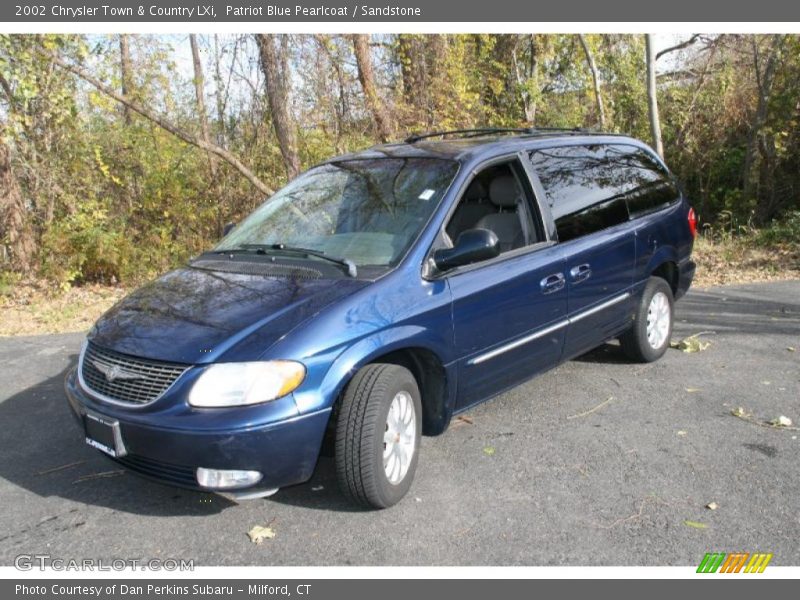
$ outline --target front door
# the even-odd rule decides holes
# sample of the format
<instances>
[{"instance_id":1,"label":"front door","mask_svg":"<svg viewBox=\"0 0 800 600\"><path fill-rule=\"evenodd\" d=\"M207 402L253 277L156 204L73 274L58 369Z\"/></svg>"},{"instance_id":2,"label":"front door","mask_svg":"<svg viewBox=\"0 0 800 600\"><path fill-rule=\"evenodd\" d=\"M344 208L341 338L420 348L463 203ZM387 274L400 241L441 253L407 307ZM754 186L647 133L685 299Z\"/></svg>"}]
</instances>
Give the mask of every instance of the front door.
<instances>
[{"instance_id":1,"label":"front door","mask_svg":"<svg viewBox=\"0 0 800 600\"><path fill-rule=\"evenodd\" d=\"M564 272L565 264L561 251L556 245L532 249L517 256L487 264L449 278L453 302L454 345L461 353L458 365L459 378L458 405L464 407L500 392L556 364L560 359L566 329L567 289Z\"/></svg>"},{"instance_id":2,"label":"front door","mask_svg":"<svg viewBox=\"0 0 800 600\"><path fill-rule=\"evenodd\" d=\"M556 364L560 358L566 329L567 285L563 253L545 231L540 207L534 196L527 172L516 157L481 169L466 187L445 229L454 243L460 232L467 229L482 228L495 231L502 251L499 257L445 274L453 299L454 346L458 353L458 407L462 408L500 392Z\"/></svg>"}]
</instances>

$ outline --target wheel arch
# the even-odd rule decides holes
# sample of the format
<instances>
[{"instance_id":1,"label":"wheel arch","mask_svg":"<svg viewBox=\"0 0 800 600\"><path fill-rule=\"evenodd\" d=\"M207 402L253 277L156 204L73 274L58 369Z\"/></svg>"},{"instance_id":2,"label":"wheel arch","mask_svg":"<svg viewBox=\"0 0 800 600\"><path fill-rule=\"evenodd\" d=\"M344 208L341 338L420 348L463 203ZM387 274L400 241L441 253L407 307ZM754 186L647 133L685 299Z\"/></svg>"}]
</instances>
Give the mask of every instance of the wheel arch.
<instances>
[{"instance_id":1,"label":"wheel arch","mask_svg":"<svg viewBox=\"0 0 800 600\"><path fill-rule=\"evenodd\" d=\"M335 384L329 387L335 399L333 403L332 421L334 421L342 395L355 374L364 366L375 363L386 363L395 364L407 368L415 378L420 390L423 409L423 435L437 435L446 430L453 412L455 397L455 369L443 360L444 348L431 343L427 336L420 336L421 331L416 331L416 335L403 335L411 332L394 330L391 343L385 339L385 331L382 340L365 339L350 348L341 355L328 373L328 378L335 380Z\"/></svg>"},{"instance_id":2,"label":"wheel arch","mask_svg":"<svg viewBox=\"0 0 800 600\"><path fill-rule=\"evenodd\" d=\"M670 260L663 262L651 272L651 276L662 278L667 282L671 289L674 297L677 293L679 284L679 270L676 262Z\"/></svg>"},{"instance_id":3,"label":"wheel arch","mask_svg":"<svg viewBox=\"0 0 800 600\"><path fill-rule=\"evenodd\" d=\"M648 277L652 276L664 279L669 285L674 295L676 295L679 287L679 270L676 250L668 246L664 246L657 251L650 260L645 272Z\"/></svg>"}]
</instances>

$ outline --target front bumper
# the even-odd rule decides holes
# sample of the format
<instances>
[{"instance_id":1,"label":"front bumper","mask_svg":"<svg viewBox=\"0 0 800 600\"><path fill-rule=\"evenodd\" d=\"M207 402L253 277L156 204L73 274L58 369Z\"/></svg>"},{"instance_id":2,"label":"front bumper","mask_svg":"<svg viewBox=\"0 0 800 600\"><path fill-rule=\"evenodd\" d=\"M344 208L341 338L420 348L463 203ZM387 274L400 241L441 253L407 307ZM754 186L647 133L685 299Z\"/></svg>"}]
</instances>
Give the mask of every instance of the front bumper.
<instances>
[{"instance_id":1,"label":"front bumper","mask_svg":"<svg viewBox=\"0 0 800 600\"><path fill-rule=\"evenodd\" d=\"M114 460L136 473L171 485L205 491L234 491L230 490L212 490L199 486L194 475L198 467L229 470L254 470L263 473L263 478L248 490L268 490L304 482L310 479L316 465L329 419L330 409L295 416L272 423L244 427L238 418L235 423L225 423L225 409L201 409L217 411L213 429L196 429L159 426L158 414L126 419L124 409L104 405L84 392L77 380L77 369L72 369L65 379L65 391L70 407L82 430L85 416L88 412L119 421L119 429L127 454Z\"/></svg>"}]
</instances>

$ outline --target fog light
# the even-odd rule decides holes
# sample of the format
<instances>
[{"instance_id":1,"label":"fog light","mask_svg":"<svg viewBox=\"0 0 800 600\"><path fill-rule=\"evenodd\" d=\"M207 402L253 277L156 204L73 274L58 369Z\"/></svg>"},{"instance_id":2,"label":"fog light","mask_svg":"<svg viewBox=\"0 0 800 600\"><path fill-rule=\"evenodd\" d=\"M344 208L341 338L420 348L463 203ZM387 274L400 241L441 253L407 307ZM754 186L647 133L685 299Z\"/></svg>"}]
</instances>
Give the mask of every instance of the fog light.
<instances>
[{"instance_id":1,"label":"fog light","mask_svg":"<svg viewBox=\"0 0 800 600\"><path fill-rule=\"evenodd\" d=\"M224 489L239 488L253 485L259 482L262 478L262 474L258 471L236 470L222 470L202 468L197 468L196 473L196 478L199 485L203 487L215 489Z\"/></svg>"}]
</instances>

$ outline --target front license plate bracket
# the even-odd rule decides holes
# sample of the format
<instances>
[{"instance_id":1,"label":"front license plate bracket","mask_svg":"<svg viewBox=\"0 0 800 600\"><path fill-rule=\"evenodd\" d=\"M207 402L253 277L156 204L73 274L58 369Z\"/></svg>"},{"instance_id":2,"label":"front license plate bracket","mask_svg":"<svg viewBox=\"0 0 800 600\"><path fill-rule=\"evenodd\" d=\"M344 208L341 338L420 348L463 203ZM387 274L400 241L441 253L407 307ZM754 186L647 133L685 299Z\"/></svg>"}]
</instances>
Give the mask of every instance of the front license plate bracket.
<instances>
[{"instance_id":1,"label":"front license plate bracket","mask_svg":"<svg viewBox=\"0 0 800 600\"><path fill-rule=\"evenodd\" d=\"M122 438L119 422L114 419L110 419L102 416L87 412L84 417L85 439L87 444L115 458L120 458L127 454Z\"/></svg>"}]
</instances>

